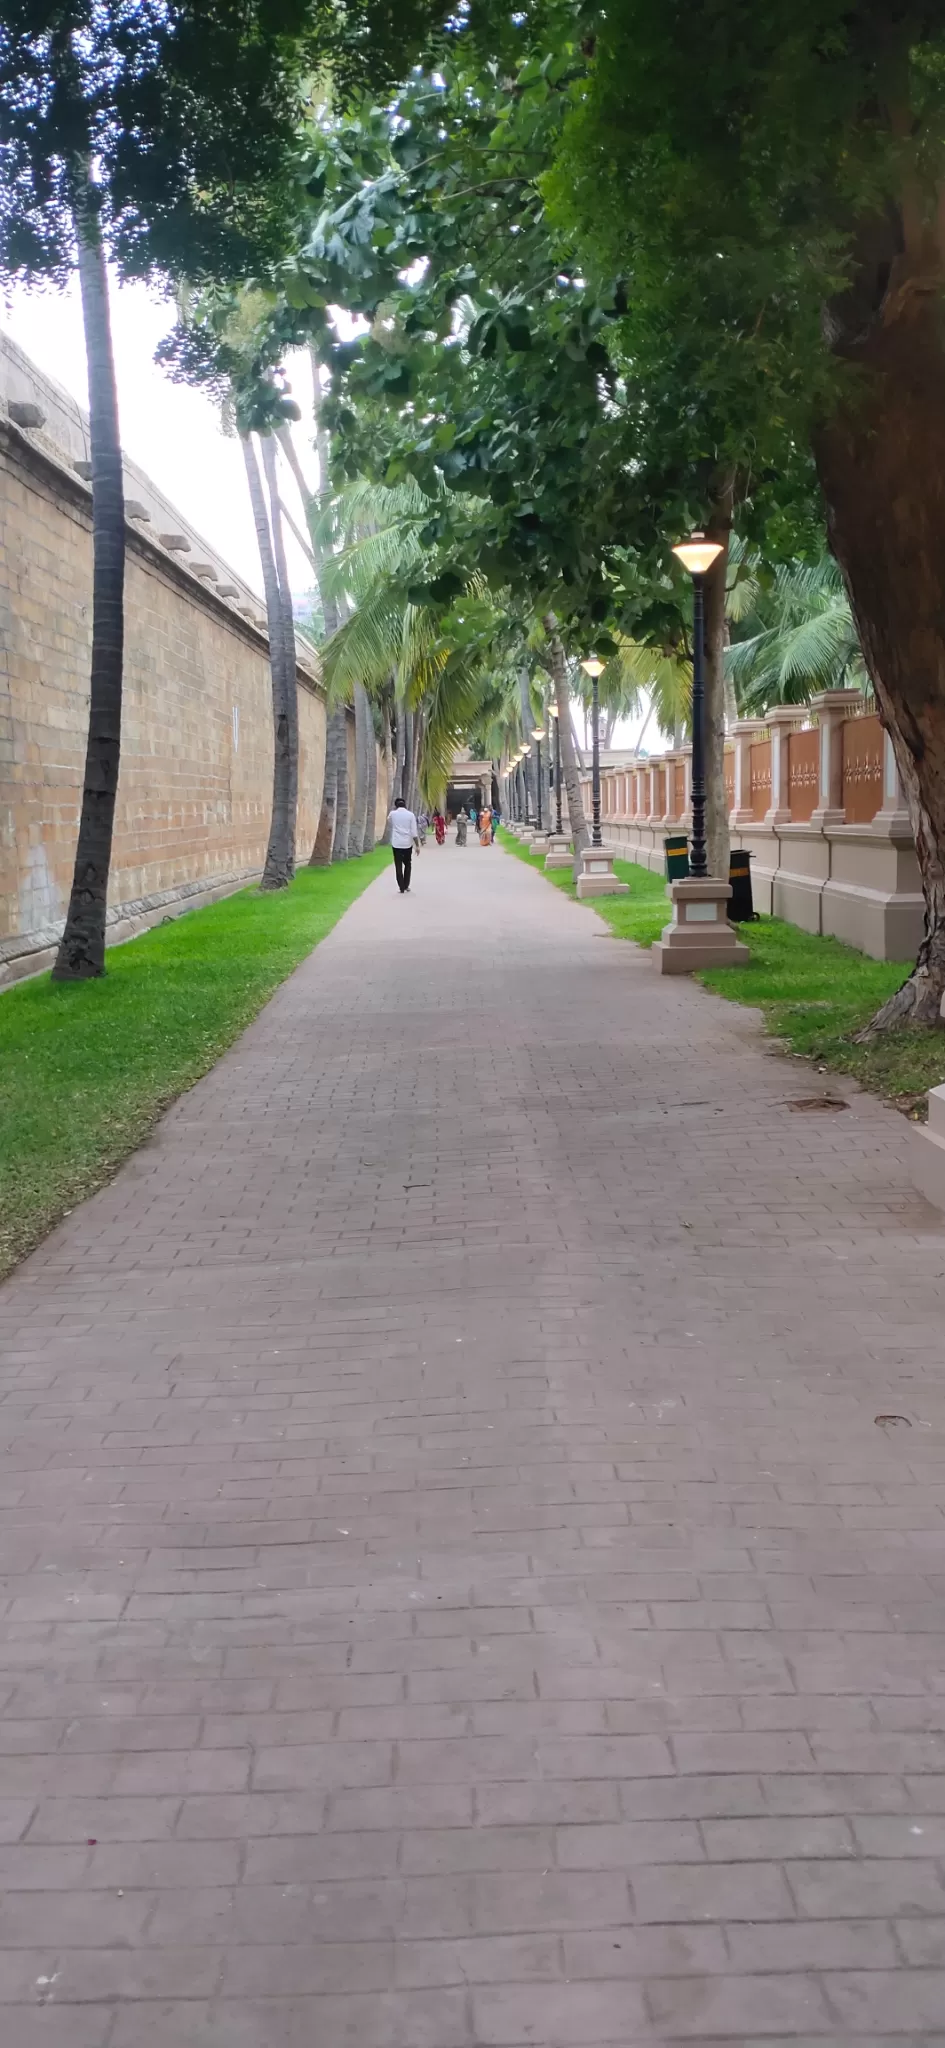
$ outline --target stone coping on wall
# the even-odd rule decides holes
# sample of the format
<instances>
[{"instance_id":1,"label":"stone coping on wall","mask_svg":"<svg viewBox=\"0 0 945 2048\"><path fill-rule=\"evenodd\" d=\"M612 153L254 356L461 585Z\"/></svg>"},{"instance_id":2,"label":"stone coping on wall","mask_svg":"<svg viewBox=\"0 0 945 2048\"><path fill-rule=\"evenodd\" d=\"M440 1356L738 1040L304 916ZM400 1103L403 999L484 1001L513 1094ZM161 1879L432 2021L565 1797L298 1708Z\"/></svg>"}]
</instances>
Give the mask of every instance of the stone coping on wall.
<instances>
[{"instance_id":1,"label":"stone coping on wall","mask_svg":"<svg viewBox=\"0 0 945 2048\"><path fill-rule=\"evenodd\" d=\"M234 601L224 597L177 552L168 550L130 517L126 516L126 547L160 573L170 583L185 591L189 603L201 606L225 622L228 628L263 649L268 659L268 634L264 622L244 616ZM22 428L0 414L0 446L34 478L41 478L59 492L92 524L91 485L72 470L60 451L41 431ZM304 646L301 654L297 651L297 673L299 684L316 694L324 695L316 650ZM252 594L245 590L245 602L248 608ZM258 611L260 600L251 599ZM240 588L240 602L244 601L244 591Z\"/></svg>"},{"instance_id":2,"label":"stone coping on wall","mask_svg":"<svg viewBox=\"0 0 945 2048\"><path fill-rule=\"evenodd\" d=\"M258 880L262 869L255 869L185 882L169 889L109 907L106 916L106 946L125 943L160 922L167 922L189 911L207 906ZM0 940L0 992L19 981L51 970L66 920L56 924Z\"/></svg>"},{"instance_id":3,"label":"stone coping on wall","mask_svg":"<svg viewBox=\"0 0 945 2048\"><path fill-rule=\"evenodd\" d=\"M153 482L149 475L123 451L122 459L127 538L136 551L159 564L172 579L184 585L191 600L201 590L218 616L222 612L234 629L268 644L264 605L259 596ZM8 442L55 473L75 503L91 505L89 420L86 411L63 386L39 368L9 334L0 329L0 426ZM298 665L300 679L310 688L320 688L320 668L316 649L303 638ZM172 547L162 544L160 534L183 545Z\"/></svg>"}]
</instances>

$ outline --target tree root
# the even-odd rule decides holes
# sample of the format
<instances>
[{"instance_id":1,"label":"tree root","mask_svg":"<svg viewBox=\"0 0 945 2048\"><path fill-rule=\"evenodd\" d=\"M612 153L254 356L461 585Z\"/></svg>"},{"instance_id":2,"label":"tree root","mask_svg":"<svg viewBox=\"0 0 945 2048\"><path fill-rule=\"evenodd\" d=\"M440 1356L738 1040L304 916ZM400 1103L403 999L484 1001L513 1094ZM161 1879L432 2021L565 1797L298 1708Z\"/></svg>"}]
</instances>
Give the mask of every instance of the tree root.
<instances>
[{"instance_id":1,"label":"tree root","mask_svg":"<svg viewBox=\"0 0 945 2048\"><path fill-rule=\"evenodd\" d=\"M909 1026L917 1026L933 1029L943 1025L941 1009L945 980L941 972L935 973L920 957L920 961L897 991L884 1003L876 1014L856 1036L854 1042L858 1044L868 1044L887 1032Z\"/></svg>"}]
</instances>

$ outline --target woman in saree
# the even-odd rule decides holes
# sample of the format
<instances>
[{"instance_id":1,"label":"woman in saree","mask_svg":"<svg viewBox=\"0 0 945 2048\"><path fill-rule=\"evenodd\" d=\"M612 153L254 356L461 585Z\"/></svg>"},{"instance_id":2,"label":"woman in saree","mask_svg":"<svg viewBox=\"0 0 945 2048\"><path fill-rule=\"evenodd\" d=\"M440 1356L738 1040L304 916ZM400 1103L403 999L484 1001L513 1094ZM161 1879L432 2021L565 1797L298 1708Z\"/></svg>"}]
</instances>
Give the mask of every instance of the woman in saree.
<instances>
[{"instance_id":1,"label":"woman in saree","mask_svg":"<svg viewBox=\"0 0 945 2048\"><path fill-rule=\"evenodd\" d=\"M478 823L480 842L480 846L489 846L492 842L492 819L491 810L484 807L479 815Z\"/></svg>"}]
</instances>

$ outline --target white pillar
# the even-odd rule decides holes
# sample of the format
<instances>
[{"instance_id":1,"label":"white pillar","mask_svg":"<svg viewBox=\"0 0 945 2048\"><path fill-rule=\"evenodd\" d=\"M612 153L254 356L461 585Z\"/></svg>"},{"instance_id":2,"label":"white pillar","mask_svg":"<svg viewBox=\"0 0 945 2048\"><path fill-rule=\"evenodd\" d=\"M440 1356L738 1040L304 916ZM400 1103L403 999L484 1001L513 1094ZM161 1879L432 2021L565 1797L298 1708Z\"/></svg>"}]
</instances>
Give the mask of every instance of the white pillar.
<instances>
[{"instance_id":1,"label":"white pillar","mask_svg":"<svg viewBox=\"0 0 945 2048\"><path fill-rule=\"evenodd\" d=\"M797 706L781 706L773 709L768 715L766 722L770 733L771 747L771 801L764 820L765 829L777 831L790 821L789 760L788 736L791 730L801 725L807 712Z\"/></svg>"},{"instance_id":2,"label":"white pillar","mask_svg":"<svg viewBox=\"0 0 945 2048\"><path fill-rule=\"evenodd\" d=\"M883 799L881 808L872 821L872 828L887 836L910 835L912 830L907 798L902 783L890 734L884 730L883 737Z\"/></svg>"}]
</instances>

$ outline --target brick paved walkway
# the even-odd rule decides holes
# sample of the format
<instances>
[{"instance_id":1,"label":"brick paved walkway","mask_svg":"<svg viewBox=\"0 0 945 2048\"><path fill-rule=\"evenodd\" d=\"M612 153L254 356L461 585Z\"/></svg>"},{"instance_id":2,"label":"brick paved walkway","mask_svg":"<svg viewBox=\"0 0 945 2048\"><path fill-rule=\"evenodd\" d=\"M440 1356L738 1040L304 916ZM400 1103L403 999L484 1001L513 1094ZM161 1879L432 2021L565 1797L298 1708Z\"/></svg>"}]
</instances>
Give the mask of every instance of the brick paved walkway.
<instances>
[{"instance_id":1,"label":"brick paved walkway","mask_svg":"<svg viewBox=\"0 0 945 2048\"><path fill-rule=\"evenodd\" d=\"M945 1410L942 1390L945 1233L907 1186L901 1122L863 1097L837 1116L793 1114L786 1102L820 1085L808 1068L771 1056L748 1015L655 975L648 961L499 850L428 849L409 900L386 874L110 1188L75 1215L0 1295L4 1437L0 1804L0 2037L4 2048L458 2048L566 2044L945 2041Z\"/></svg>"}]
</instances>

